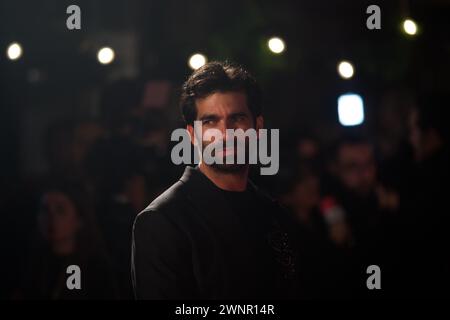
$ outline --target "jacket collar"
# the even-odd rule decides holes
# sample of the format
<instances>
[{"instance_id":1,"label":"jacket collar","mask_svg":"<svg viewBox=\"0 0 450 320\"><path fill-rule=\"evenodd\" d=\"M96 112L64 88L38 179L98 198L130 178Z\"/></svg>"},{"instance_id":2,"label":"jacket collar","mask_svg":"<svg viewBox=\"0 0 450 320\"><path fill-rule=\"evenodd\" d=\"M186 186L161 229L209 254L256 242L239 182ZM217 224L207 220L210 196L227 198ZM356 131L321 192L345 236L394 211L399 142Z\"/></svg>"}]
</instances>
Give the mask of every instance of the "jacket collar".
<instances>
[{"instance_id":1,"label":"jacket collar","mask_svg":"<svg viewBox=\"0 0 450 320\"><path fill-rule=\"evenodd\" d=\"M195 167L187 166L182 176L179 180L183 182L184 183L192 183L196 185L198 184L201 185L208 185L214 189L218 189L216 190L219 191L221 190L208 178L201 172L198 166ZM248 188L257 192L259 192L259 191L255 184L249 179L248 182Z\"/></svg>"},{"instance_id":2,"label":"jacket collar","mask_svg":"<svg viewBox=\"0 0 450 320\"><path fill-rule=\"evenodd\" d=\"M246 244L237 239L243 239L241 235L245 233L238 217L231 208L224 195L219 188L200 171L198 167L195 168L187 166L180 180L187 187L183 189L189 201L198 209L198 214L202 216L214 229L216 233L221 239L223 243L232 248L238 246L245 246ZM230 235L231 230L234 234Z\"/></svg>"}]
</instances>

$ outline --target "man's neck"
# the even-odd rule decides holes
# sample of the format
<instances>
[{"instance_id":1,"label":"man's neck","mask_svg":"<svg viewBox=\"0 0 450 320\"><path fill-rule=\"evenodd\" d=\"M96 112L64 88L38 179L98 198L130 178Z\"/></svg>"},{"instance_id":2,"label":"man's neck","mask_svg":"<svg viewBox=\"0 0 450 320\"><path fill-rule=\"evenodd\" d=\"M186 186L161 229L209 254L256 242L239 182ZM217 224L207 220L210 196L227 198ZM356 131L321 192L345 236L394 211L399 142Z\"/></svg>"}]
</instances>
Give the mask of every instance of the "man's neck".
<instances>
[{"instance_id":1,"label":"man's neck","mask_svg":"<svg viewBox=\"0 0 450 320\"><path fill-rule=\"evenodd\" d=\"M235 172L224 172L213 168L200 162L199 166L199 170L219 188L223 190L230 191L245 191L247 187L248 177L248 165L243 170Z\"/></svg>"}]
</instances>

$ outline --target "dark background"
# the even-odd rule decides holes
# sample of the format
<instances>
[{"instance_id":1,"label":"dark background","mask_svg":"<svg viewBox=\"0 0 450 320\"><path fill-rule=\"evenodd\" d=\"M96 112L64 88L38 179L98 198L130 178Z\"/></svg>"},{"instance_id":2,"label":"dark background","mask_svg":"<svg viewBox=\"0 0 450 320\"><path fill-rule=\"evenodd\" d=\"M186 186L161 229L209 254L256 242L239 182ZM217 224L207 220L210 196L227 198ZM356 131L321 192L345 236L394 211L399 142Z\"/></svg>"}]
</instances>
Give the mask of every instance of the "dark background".
<instances>
[{"instance_id":1,"label":"dark background","mask_svg":"<svg viewBox=\"0 0 450 320\"><path fill-rule=\"evenodd\" d=\"M126 257L126 245L131 215L123 223L126 231L109 230L108 220L100 211L108 210L111 196L122 192L131 184L131 189L145 185L143 195L130 210L135 214L145 207L140 204L149 202L178 176L182 168L171 165L167 158L168 134L182 123L177 103L180 86L192 71L186 63L192 53L201 52L210 60L231 60L246 66L258 80L264 93L264 111L267 127L280 128L283 142L307 135L325 149L346 130L338 123L336 98L344 92L357 92L364 98L366 122L354 130L369 137L375 147L380 172L398 159L399 150L408 149L402 155L412 162L408 145L408 113L416 104L416 97L424 92L450 92L450 1L440 0L406 1L393 0L379 1L258 1L254 0L202 1L87 0L83 1L49 0L36 1L0 0L0 171L0 197L2 245L2 297L15 297L28 265L27 257L36 227L36 216L42 191L53 179L81 182L92 199L103 234L123 232L124 243L111 245L106 234L109 250L121 250ZM144 104L145 87L156 81L169 90L160 105ZM376 3L381 9L381 30L367 30L366 7ZM66 9L71 3L81 7L81 30L68 30ZM335 68L340 60L352 61L356 74L349 81L340 78ZM97 62L97 49L110 45L117 56L111 65L102 65ZM286 51L276 56L268 50L266 43L271 36L281 37L286 42ZM413 37L403 34L400 23L407 17L413 17L419 26L419 34ZM15 40L23 46L23 56L14 62L6 58L6 47ZM405 172L395 174L395 170L381 179L399 189ZM134 144L114 142L96 148L97 142L115 135L128 138ZM290 144L282 146L284 153L290 153ZM130 297L124 288L121 297ZM120 218L114 222L120 227ZM133 180L137 176L144 180Z\"/></svg>"}]
</instances>

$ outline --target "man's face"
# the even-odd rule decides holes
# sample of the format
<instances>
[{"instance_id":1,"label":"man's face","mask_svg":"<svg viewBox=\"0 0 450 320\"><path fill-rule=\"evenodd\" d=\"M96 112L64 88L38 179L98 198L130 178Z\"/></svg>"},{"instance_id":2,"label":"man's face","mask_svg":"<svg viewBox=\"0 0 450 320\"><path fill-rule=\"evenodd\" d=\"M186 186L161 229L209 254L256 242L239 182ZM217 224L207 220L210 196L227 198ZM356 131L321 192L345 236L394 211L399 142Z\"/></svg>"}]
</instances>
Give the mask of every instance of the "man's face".
<instances>
[{"instance_id":1,"label":"man's face","mask_svg":"<svg viewBox=\"0 0 450 320\"><path fill-rule=\"evenodd\" d=\"M203 149L208 145L213 143L216 144L218 143L223 145L215 156L224 158L224 164L213 164L212 167L222 171L234 172L242 169L247 165L243 164L237 164L236 161L232 164L225 163L225 158L230 157L235 157L237 145L243 141L235 141L234 148L229 150L225 145L227 139L232 139L226 135L226 129L241 129L244 131L251 128L258 130L262 128L263 120L261 116L257 117L255 122L251 112L248 107L245 93L239 92L216 92L202 99L196 100L197 121L201 121L202 125L202 141ZM213 141L208 133L207 129L218 129L222 134L221 141ZM194 129L192 125L188 125L187 128L190 133L192 141L194 141Z\"/></svg>"},{"instance_id":2,"label":"man's face","mask_svg":"<svg viewBox=\"0 0 450 320\"><path fill-rule=\"evenodd\" d=\"M353 145L345 144L340 147L338 155L338 160L337 173L343 185L350 190L356 193L356 194L365 195L369 194L375 186L376 180L376 169L372 146L365 144L357 144Z\"/></svg>"}]
</instances>

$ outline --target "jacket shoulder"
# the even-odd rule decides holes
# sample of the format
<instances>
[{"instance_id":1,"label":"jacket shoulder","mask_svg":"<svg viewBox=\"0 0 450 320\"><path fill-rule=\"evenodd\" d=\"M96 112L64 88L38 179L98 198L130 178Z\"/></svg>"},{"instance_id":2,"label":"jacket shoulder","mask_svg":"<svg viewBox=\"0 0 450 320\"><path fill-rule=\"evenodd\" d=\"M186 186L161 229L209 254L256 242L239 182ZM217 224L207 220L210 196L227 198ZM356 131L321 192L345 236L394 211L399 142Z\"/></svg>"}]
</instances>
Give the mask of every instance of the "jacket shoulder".
<instances>
[{"instance_id":1,"label":"jacket shoulder","mask_svg":"<svg viewBox=\"0 0 450 320\"><path fill-rule=\"evenodd\" d=\"M179 218L181 214L185 214L188 200L187 196L185 194L185 187L183 182L179 181L170 187L149 204L145 209L138 214L135 220L135 224L146 224L151 221L165 220L175 222L180 220Z\"/></svg>"},{"instance_id":2,"label":"jacket shoulder","mask_svg":"<svg viewBox=\"0 0 450 320\"><path fill-rule=\"evenodd\" d=\"M185 185L182 181L178 181L166 190L149 204L141 213L150 212L162 212L171 211L170 209L176 208L183 207L188 200L185 193Z\"/></svg>"}]
</instances>

